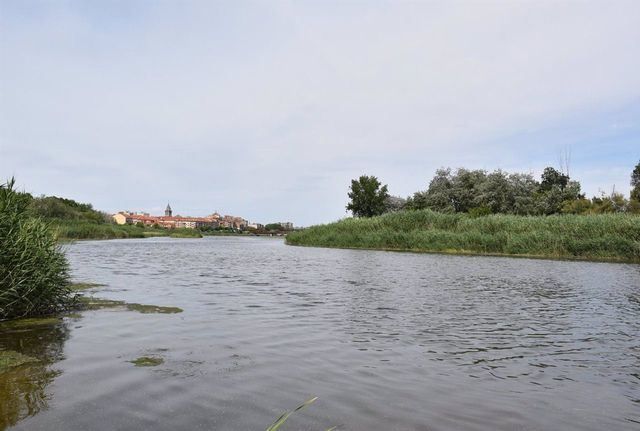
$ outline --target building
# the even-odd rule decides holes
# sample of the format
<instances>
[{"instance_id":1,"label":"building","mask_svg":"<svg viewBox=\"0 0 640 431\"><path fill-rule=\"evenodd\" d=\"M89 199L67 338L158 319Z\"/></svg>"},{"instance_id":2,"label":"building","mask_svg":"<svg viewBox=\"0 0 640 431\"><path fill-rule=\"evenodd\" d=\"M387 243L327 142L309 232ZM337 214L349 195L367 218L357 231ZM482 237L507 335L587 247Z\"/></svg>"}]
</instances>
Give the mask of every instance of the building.
<instances>
[{"instance_id":1,"label":"building","mask_svg":"<svg viewBox=\"0 0 640 431\"><path fill-rule=\"evenodd\" d=\"M178 228L186 228L190 229L203 228L213 228L224 227L238 229L245 229L249 223L244 218L227 215L222 218L218 212L206 217L191 217L173 216L170 204L167 204L165 211L164 216L152 216L147 213L135 213L128 211L122 211L112 216L113 220L119 225L130 224L134 225L140 223L146 226L156 225L160 227L171 229Z\"/></svg>"}]
</instances>

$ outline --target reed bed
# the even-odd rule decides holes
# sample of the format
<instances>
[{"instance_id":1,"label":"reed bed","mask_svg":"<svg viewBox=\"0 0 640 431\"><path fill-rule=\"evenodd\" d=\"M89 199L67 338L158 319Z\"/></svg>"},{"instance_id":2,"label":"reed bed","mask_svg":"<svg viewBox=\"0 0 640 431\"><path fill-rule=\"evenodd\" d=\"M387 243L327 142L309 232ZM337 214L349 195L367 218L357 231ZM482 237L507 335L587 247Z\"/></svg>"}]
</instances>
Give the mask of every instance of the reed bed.
<instances>
[{"instance_id":1,"label":"reed bed","mask_svg":"<svg viewBox=\"0 0 640 431\"><path fill-rule=\"evenodd\" d=\"M14 180L0 186L0 320L28 316L51 314L66 308L74 302L74 296L71 288L67 261L47 223L38 218L31 217L27 211L28 201L14 190Z\"/></svg>"},{"instance_id":2,"label":"reed bed","mask_svg":"<svg viewBox=\"0 0 640 431\"><path fill-rule=\"evenodd\" d=\"M120 225L109 223L99 223L59 220L52 221L53 230L57 239L62 240L105 239L142 238L157 236L163 236L181 238L199 238L203 236L198 230L192 229L172 229L141 227L133 225Z\"/></svg>"},{"instance_id":3,"label":"reed bed","mask_svg":"<svg viewBox=\"0 0 640 431\"><path fill-rule=\"evenodd\" d=\"M473 217L463 213L453 214L440 213L427 210L391 213L371 218L349 218L330 224L314 226L288 235L286 241L291 245L348 248L377 249L422 252L438 252L468 254L513 255L520 256L630 262L640 263L640 216L626 214L570 215L536 216L495 215Z\"/></svg>"}]
</instances>

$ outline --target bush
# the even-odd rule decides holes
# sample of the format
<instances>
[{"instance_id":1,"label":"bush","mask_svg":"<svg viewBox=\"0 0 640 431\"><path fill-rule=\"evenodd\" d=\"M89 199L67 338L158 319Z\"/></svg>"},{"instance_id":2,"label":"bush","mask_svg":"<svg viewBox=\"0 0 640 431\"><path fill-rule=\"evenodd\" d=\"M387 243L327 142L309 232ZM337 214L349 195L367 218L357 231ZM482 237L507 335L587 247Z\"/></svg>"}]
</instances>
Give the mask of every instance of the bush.
<instances>
[{"instance_id":1,"label":"bush","mask_svg":"<svg viewBox=\"0 0 640 431\"><path fill-rule=\"evenodd\" d=\"M14 179L0 186L0 320L29 316L49 314L59 311L69 306L73 300L68 269L68 263L47 223L38 218L30 217L28 211L29 200L26 195L18 193L14 190Z\"/></svg>"}]
</instances>

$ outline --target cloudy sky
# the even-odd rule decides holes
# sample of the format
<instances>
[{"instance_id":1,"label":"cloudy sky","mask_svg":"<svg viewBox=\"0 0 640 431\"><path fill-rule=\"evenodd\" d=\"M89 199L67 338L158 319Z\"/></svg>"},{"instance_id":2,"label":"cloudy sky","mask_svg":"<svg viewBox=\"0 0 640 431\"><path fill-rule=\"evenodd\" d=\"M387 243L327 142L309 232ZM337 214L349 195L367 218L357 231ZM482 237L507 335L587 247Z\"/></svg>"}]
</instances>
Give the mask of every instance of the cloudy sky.
<instances>
[{"instance_id":1,"label":"cloudy sky","mask_svg":"<svg viewBox=\"0 0 640 431\"><path fill-rule=\"evenodd\" d=\"M124 209L160 212L169 200L176 213L202 216L215 210L261 222L292 220L298 226L344 218L349 180L363 173L377 175L397 195L405 196L426 187L435 170L442 166L530 171L538 175L545 166L558 165L561 152L571 151L571 174L589 195L614 188L628 194L630 172L640 158L640 1L388 1L225 1L64 1L0 0L0 177L16 176L21 187L36 194L60 195L91 203L106 212Z\"/></svg>"}]
</instances>

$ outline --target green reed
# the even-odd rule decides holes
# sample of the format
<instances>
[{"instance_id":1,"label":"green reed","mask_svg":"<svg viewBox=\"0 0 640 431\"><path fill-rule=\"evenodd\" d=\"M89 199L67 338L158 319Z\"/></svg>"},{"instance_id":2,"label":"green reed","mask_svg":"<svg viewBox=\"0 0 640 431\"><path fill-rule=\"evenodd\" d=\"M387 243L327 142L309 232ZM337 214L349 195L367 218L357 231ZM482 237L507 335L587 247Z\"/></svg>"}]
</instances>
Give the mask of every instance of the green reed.
<instances>
[{"instance_id":1,"label":"green reed","mask_svg":"<svg viewBox=\"0 0 640 431\"><path fill-rule=\"evenodd\" d=\"M284 423L288 420L291 415L302 410L306 408L313 403L319 398L317 397L313 397L300 405L293 410L285 412L268 427L265 431L275 431L281 428ZM333 431L338 428L334 426L325 431Z\"/></svg>"},{"instance_id":2,"label":"green reed","mask_svg":"<svg viewBox=\"0 0 640 431\"><path fill-rule=\"evenodd\" d=\"M59 248L55 236L47 223L38 218L31 217L27 210L28 202L24 196L15 191L13 179L0 186L0 320L19 317L49 314L59 311L69 306L73 301L74 296L70 287L69 270L67 260Z\"/></svg>"},{"instance_id":3,"label":"green reed","mask_svg":"<svg viewBox=\"0 0 640 431\"><path fill-rule=\"evenodd\" d=\"M378 217L357 219L351 218L329 224L316 226L289 234L286 240L290 245L434 252L510 255L541 257L633 262L640 262L640 216L624 214L572 215L536 216L492 215L480 217L473 217L466 214L451 214L439 213L428 210L419 210L386 214Z\"/></svg>"},{"instance_id":4,"label":"green reed","mask_svg":"<svg viewBox=\"0 0 640 431\"><path fill-rule=\"evenodd\" d=\"M57 239L62 240L103 239L143 238L155 236L163 236L181 238L199 238L203 236L198 230L185 228L177 229L170 229L146 227L141 227L133 225L119 225L112 223L97 223L82 221L52 220L51 224Z\"/></svg>"}]
</instances>

